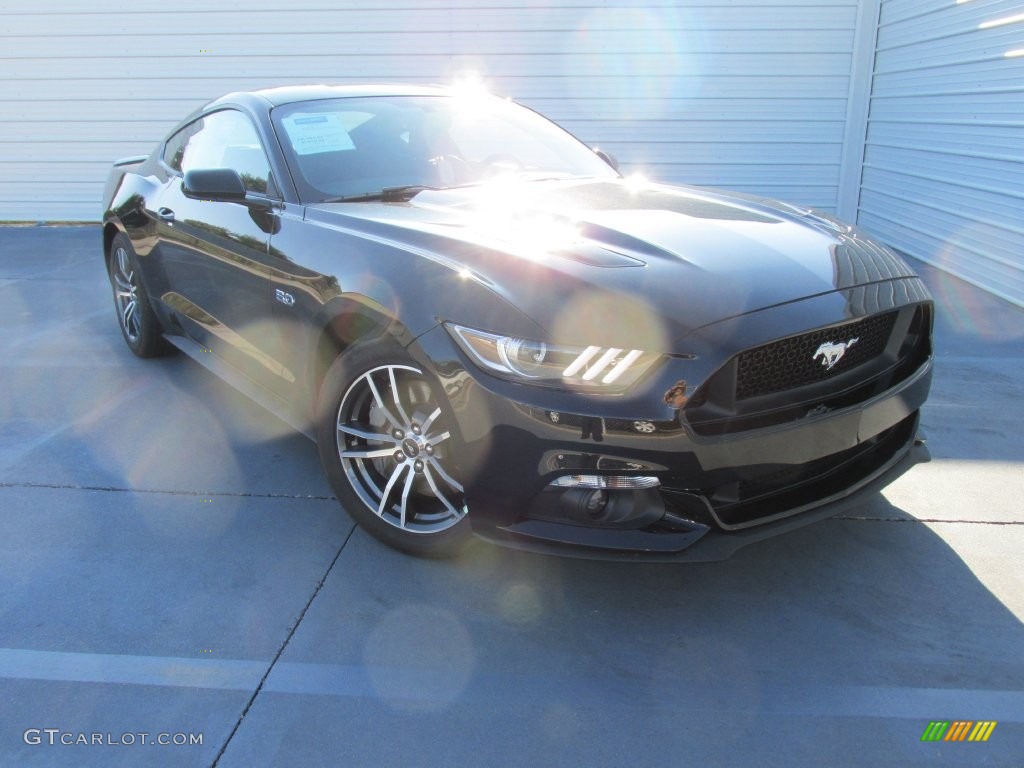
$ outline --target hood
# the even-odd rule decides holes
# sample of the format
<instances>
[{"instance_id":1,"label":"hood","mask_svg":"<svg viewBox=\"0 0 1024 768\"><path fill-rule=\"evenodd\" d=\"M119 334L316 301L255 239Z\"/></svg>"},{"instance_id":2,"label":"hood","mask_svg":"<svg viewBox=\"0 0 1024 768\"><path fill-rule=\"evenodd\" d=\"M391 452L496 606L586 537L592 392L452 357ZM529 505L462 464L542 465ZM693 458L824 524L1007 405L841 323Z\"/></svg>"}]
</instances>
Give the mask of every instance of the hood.
<instances>
[{"instance_id":1,"label":"hood","mask_svg":"<svg viewBox=\"0 0 1024 768\"><path fill-rule=\"evenodd\" d=\"M772 201L735 194L651 184L638 185L625 180L565 180L494 184L419 193L407 203L348 203L314 206L309 215L325 224L360 230L470 273L546 329L551 342L611 344L610 329L635 347L642 336L645 348L671 349L675 341L708 324L765 308L853 286L913 275L893 252L869 241L853 229L825 216Z\"/></svg>"}]
</instances>

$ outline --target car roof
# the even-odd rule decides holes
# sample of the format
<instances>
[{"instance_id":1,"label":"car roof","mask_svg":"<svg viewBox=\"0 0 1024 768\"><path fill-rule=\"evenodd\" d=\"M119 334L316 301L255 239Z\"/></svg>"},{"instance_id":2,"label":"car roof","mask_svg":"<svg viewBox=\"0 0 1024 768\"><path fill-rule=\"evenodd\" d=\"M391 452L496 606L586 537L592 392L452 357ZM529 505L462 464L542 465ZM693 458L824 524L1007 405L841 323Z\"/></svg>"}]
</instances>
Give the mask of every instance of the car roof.
<instances>
[{"instance_id":1,"label":"car roof","mask_svg":"<svg viewBox=\"0 0 1024 768\"><path fill-rule=\"evenodd\" d=\"M203 111L220 105L246 103L253 107L262 101L263 105L277 106L289 103L332 98L357 97L449 95L451 90L442 86L422 86L402 84L329 85L324 84L292 85L251 91L231 93L218 98L204 106Z\"/></svg>"}]
</instances>

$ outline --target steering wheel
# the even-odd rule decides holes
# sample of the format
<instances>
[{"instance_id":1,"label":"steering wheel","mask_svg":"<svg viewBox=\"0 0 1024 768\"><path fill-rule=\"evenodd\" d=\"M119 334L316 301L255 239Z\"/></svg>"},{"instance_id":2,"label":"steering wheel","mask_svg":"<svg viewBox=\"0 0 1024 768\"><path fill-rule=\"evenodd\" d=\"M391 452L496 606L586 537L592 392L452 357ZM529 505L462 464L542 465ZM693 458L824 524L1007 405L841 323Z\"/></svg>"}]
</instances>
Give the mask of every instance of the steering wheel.
<instances>
[{"instance_id":1,"label":"steering wheel","mask_svg":"<svg viewBox=\"0 0 1024 768\"><path fill-rule=\"evenodd\" d=\"M470 163L460 156L451 154L442 154L429 159L429 164L434 168L442 186L450 186L472 182L476 179L476 172Z\"/></svg>"}]
</instances>

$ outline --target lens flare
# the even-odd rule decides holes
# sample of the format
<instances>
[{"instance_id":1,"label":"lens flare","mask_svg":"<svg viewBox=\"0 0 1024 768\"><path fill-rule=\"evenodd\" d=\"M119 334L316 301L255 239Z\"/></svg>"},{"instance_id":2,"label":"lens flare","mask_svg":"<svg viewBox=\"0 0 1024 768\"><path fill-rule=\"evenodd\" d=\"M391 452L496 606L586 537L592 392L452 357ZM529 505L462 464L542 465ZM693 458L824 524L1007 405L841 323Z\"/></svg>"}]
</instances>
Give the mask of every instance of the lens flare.
<instances>
[{"instance_id":1,"label":"lens flare","mask_svg":"<svg viewBox=\"0 0 1024 768\"><path fill-rule=\"evenodd\" d=\"M960 229L947 239L935 258L927 260L938 268L932 286L939 312L946 315L956 331L992 340L1010 341L1024 337L1024 328L1006 321L1006 313L990 311L989 307L993 299L985 292L979 291L967 283L975 282L963 268L972 253L978 250L976 243L998 238L1002 232L999 228L985 226L984 222L978 222ZM998 286L984 285L985 290L1000 296ZM1014 300L1008 296L1001 296L1008 300Z\"/></svg>"},{"instance_id":2,"label":"lens flare","mask_svg":"<svg viewBox=\"0 0 1024 768\"><path fill-rule=\"evenodd\" d=\"M578 339L582 344L590 340L605 347L617 344L627 350L642 350L653 353L661 353L670 349L670 341L663 322L655 311L639 298L623 294L611 297L606 293L582 291L568 298L554 323L553 338L562 339Z\"/></svg>"},{"instance_id":3,"label":"lens flare","mask_svg":"<svg viewBox=\"0 0 1024 768\"><path fill-rule=\"evenodd\" d=\"M601 109L617 114L621 119L636 120L666 119L677 109L681 98L691 98L700 92L702 84L701 63L695 51L706 45L696 13L673 7L650 8L607 7L592 10L565 43L566 79L572 82L588 81L601 90L599 94L577 91L566 98L600 97L606 105Z\"/></svg>"},{"instance_id":4,"label":"lens flare","mask_svg":"<svg viewBox=\"0 0 1024 768\"><path fill-rule=\"evenodd\" d=\"M394 609L385 615L368 637L364 649L364 662L370 681L380 698L391 707L400 711L425 713L442 711L459 699L471 679L475 666L476 655L473 640L458 616L449 610L423 605L409 605Z\"/></svg>"}]
</instances>

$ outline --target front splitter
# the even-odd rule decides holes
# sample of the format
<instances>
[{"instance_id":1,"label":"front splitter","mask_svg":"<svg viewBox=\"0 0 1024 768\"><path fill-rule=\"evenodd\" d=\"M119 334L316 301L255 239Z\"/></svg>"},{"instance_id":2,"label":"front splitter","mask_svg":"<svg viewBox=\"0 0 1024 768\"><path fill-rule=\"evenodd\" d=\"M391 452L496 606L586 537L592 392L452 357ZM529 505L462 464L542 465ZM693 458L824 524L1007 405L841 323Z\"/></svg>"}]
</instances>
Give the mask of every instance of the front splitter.
<instances>
[{"instance_id":1,"label":"front splitter","mask_svg":"<svg viewBox=\"0 0 1024 768\"><path fill-rule=\"evenodd\" d=\"M715 562L729 559L738 550L751 544L781 535L857 507L918 464L930 461L931 455L920 436L884 467L857 485L792 516L756 527L730 532L717 530L695 523L692 531L654 533L638 530L603 529L527 520L503 527L475 529L476 536L496 544L527 552L590 560L649 562Z\"/></svg>"}]
</instances>

